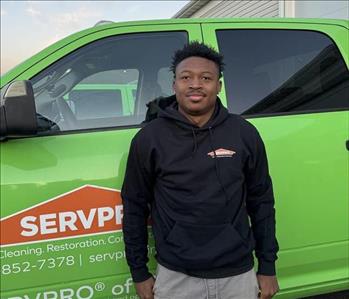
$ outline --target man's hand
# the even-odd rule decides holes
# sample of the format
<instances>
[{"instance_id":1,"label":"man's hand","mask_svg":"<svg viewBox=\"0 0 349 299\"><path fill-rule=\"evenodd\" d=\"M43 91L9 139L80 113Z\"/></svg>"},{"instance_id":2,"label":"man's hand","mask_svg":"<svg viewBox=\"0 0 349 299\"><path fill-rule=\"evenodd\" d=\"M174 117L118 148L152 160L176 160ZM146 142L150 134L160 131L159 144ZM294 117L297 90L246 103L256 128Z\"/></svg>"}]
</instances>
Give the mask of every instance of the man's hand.
<instances>
[{"instance_id":1,"label":"man's hand","mask_svg":"<svg viewBox=\"0 0 349 299\"><path fill-rule=\"evenodd\" d=\"M279 287L278 282L276 276L269 276L261 275L257 275L257 278L260 290L261 291L259 299L269 299L273 297L279 290Z\"/></svg>"},{"instance_id":2,"label":"man's hand","mask_svg":"<svg viewBox=\"0 0 349 299\"><path fill-rule=\"evenodd\" d=\"M155 281L153 277L150 277L150 278L142 282L136 283L134 284L136 289L136 291L140 299L153 299L154 297L153 288Z\"/></svg>"}]
</instances>

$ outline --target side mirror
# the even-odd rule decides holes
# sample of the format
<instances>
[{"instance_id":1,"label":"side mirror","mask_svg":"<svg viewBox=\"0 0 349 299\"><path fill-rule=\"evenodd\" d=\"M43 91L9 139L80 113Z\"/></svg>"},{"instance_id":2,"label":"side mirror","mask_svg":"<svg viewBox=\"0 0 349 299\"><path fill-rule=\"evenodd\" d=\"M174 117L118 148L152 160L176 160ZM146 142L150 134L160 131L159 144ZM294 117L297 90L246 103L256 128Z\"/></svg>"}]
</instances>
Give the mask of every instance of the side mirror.
<instances>
[{"instance_id":1,"label":"side mirror","mask_svg":"<svg viewBox=\"0 0 349 299\"><path fill-rule=\"evenodd\" d=\"M3 139L7 137L16 137L32 135L36 134L38 129L34 96L33 89L30 81L15 81L10 84L1 99L0 112L0 138Z\"/></svg>"}]
</instances>

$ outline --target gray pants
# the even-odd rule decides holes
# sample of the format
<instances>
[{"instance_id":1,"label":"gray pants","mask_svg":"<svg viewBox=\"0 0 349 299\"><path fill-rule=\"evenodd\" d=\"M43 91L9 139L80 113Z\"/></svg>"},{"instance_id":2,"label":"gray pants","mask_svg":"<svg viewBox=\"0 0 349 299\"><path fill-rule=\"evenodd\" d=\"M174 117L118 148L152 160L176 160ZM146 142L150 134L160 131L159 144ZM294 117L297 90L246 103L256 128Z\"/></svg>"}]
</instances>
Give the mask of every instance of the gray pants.
<instances>
[{"instance_id":1,"label":"gray pants","mask_svg":"<svg viewBox=\"0 0 349 299\"><path fill-rule=\"evenodd\" d=\"M259 289L255 271L253 269L245 273L231 277L215 279L203 279L189 276L179 272L172 271L158 264L157 273L154 288L155 299L234 299L254 299L258 298Z\"/></svg>"}]
</instances>

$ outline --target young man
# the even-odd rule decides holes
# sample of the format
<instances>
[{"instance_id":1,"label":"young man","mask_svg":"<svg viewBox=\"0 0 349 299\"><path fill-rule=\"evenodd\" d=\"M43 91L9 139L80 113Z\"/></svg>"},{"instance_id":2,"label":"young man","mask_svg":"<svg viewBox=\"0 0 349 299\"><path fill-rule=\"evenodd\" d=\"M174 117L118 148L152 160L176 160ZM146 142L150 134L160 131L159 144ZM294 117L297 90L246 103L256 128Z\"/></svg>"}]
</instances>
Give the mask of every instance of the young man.
<instances>
[{"instance_id":1,"label":"young man","mask_svg":"<svg viewBox=\"0 0 349 299\"><path fill-rule=\"evenodd\" d=\"M193 42L175 53L172 64L174 75L173 87L175 95L163 101L172 102L168 107L159 110L158 116L137 133L132 142L122 192L124 208L123 228L127 259L138 295L142 298L190 298L197 299L222 298L239 298L243 299L256 298L260 291L260 298L270 298L279 290L275 272L275 263L278 246L275 235L275 217L273 191L263 143L256 129L241 117L230 114L222 105L217 95L221 91L222 56L204 44ZM150 210L156 247L158 265L156 282L147 269L147 221ZM253 249L258 260L257 277L254 271Z\"/></svg>"}]
</instances>

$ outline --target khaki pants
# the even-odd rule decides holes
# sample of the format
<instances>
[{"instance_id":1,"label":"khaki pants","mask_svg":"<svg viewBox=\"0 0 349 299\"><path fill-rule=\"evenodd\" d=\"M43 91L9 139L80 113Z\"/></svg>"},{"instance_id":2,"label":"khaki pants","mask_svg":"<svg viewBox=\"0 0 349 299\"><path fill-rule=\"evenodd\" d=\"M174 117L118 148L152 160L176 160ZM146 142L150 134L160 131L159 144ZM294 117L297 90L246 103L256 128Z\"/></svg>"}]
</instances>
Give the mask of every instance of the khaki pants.
<instances>
[{"instance_id":1,"label":"khaki pants","mask_svg":"<svg viewBox=\"0 0 349 299\"><path fill-rule=\"evenodd\" d=\"M242 274L226 278L212 279L205 279L193 277L177 272L170 270L158 264L157 273L154 289L155 299L234 299L254 299L258 298L259 289L256 276L254 269Z\"/></svg>"}]
</instances>

